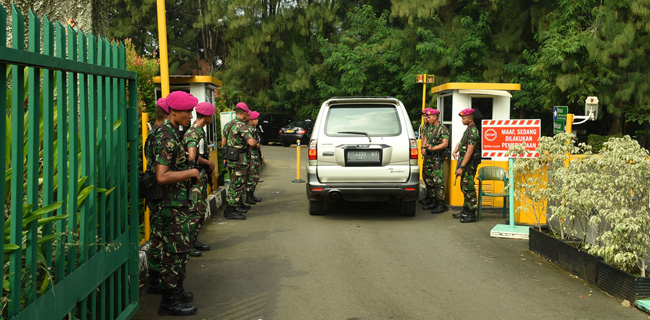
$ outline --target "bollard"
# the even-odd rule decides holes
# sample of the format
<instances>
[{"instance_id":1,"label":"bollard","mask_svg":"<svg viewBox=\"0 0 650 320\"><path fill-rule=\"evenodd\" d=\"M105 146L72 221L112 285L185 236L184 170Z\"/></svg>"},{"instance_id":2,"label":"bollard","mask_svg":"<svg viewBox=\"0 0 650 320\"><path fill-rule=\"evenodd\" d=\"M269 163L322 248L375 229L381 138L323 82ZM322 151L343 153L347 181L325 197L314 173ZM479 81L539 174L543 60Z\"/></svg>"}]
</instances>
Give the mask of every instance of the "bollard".
<instances>
[{"instance_id":1,"label":"bollard","mask_svg":"<svg viewBox=\"0 0 650 320\"><path fill-rule=\"evenodd\" d=\"M297 175L296 179L291 182L296 183L304 183L305 181L301 179L300 174L300 160L301 156L300 151L300 140L297 140L296 144L297 156Z\"/></svg>"}]
</instances>

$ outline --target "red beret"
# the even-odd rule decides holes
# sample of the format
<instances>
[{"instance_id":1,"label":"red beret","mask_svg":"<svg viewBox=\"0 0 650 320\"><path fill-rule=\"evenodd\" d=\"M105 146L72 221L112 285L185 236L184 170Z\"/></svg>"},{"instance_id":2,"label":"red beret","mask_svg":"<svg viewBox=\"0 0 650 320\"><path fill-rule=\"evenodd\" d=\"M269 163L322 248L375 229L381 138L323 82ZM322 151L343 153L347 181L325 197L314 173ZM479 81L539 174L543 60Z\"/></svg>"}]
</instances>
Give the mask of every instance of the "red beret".
<instances>
[{"instance_id":1,"label":"red beret","mask_svg":"<svg viewBox=\"0 0 650 320\"><path fill-rule=\"evenodd\" d=\"M166 97L166 101L169 108L178 111L188 111L193 109L198 103L198 99L192 95L186 92L182 91L173 91Z\"/></svg>"},{"instance_id":2,"label":"red beret","mask_svg":"<svg viewBox=\"0 0 650 320\"><path fill-rule=\"evenodd\" d=\"M440 113L437 109L429 108L425 108L422 112L423 115L439 115Z\"/></svg>"},{"instance_id":3,"label":"red beret","mask_svg":"<svg viewBox=\"0 0 650 320\"><path fill-rule=\"evenodd\" d=\"M159 106L164 112L168 114L169 112L169 108L168 106L165 98L159 98L157 101L158 108Z\"/></svg>"},{"instance_id":4,"label":"red beret","mask_svg":"<svg viewBox=\"0 0 650 320\"><path fill-rule=\"evenodd\" d=\"M260 114L259 112L255 111L250 111L249 114L250 118L248 119L253 120L258 119L258 118Z\"/></svg>"},{"instance_id":5,"label":"red beret","mask_svg":"<svg viewBox=\"0 0 650 320\"><path fill-rule=\"evenodd\" d=\"M197 113L206 116L212 116L216 111L215 106L208 102L202 102L197 105L196 110Z\"/></svg>"},{"instance_id":6,"label":"red beret","mask_svg":"<svg viewBox=\"0 0 650 320\"><path fill-rule=\"evenodd\" d=\"M475 111L476 110L469 108L467 108L460 111L459 116L465 116L472 115Z\"/></svg>"},{"instance_id":7,"label":"red beret","mask_svg":"<svg viewBox=\"0 0 650 320\"><path fill-rule=\"evenodd\" d=\"M238 108L247 112L248 114L250 111L250 110L246 104L242 102L240 102L236 104L236 108Z\"/></svg>"}]
</instances>

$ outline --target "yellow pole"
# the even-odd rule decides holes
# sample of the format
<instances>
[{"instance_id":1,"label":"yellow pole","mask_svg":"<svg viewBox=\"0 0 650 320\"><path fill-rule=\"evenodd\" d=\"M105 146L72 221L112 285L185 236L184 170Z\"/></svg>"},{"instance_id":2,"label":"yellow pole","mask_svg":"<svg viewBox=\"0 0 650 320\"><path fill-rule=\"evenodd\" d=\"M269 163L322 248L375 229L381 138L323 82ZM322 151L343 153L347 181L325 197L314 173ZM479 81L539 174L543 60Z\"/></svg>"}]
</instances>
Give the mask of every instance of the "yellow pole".
<instances>
[{"instance_id":1,"label":"yellow pole","mask_svg":"<svg viewBox=\"0 0 650 320\"><path fill-rule=\"evenodd\" d=\"M297 140L297 148L296 146L297 154L297 176L296 180L301 180L300 173L300 140Z\"/></svg>"},{"instance_id":2,"label":"yellow pole","mask_svg":"<svg viewBox=\"0 0 650 320\"><path fill-rule=\"evenodd\" d=\"M161 79L161 83L162 97L166 97L170 93L169 80L168 55L166 24L165 4L165 0L157 0L157 10L158 26L159 46Z\"/></svg>"},{"instance_id":3,"label":"yellow pole","mask_svg":"<svg viewBox=\"0 0 650 320\"><path fill-rule=\"evenodd\" d=\"M574 114L568 113L566 119L565 133L572 133L572 125L574 121Z\"/></svg>"},{"instance_id":4,"label":"yellow pole","mask_svg":"<svg viewBox=\"0 0 650 320\"><path fill-rule=\"evenodd\" d=\"M143 172L146 171L147 164L147 160L144 154L144 148L146 139L148 135L148 128L149 114L146 112L142 112L142 135L143 167ZM145 200L144 228L144 237L141 242L141 245L148 241L150 237L150 228L149 219L150 213Z\"/></svg>"},{"instance_id":5,"label":"yellow pole","mask_svg":"<svg viewBox=\"0 0 650 320\"><path fill-rule=\"evenodd\" d=\"M425 108L426 92L426 88L427 74L424 74L423 91L422 106L422 110L426 109Z\"/></svg>"},{"instance_id":6,"label":"yellow pole","mask_svg":"<svg viewBox=\"0 0 650 320\"><path fill-rule=\"evenodd\" d=\"M422 107L421 111L425 110L426 98L426 92L427 74L423 74L423 90ZM418 155L418 164L420 168L420 179L422 179L423 160L423 156L421 152L419 152ZM419 138L417 142L418 142L418 150L421 150L422 137ZM424 128L424 118L422 115L421 120L421 124L420 128Z\"/></svg>"}]
</instances>

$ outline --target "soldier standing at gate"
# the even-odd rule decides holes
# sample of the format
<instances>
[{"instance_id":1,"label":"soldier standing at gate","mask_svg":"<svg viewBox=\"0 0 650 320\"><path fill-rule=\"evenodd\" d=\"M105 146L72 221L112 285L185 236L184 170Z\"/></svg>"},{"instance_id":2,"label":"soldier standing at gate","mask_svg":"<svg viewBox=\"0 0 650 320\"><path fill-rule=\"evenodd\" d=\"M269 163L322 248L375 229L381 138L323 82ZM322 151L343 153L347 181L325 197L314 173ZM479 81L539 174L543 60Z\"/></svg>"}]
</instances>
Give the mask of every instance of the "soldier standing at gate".
<instances>
[{"instance_id":1,"label":"soldier standing at gate","mask_svg":"<svg viewBox=\"0 0 650 320\"><path fill-rule=\"evenodd\" d=\"M423 153L423 178L426 186L427 198L433 199L431 203L424 206L422 210L427 210L431 209L433 214L441 213L447 210L444 201L444 187L443 174L444 150L447 148L449 139L449 132L446 126L439 121L439 111L431 108L425 108L422 113L426 123L428 124L427 128L424 132L422 145Z\"/></svg>"},{"instance_id":2,"label":"soldier standing at gate","mask_svg":"<svg viewBox=\"0 0 650 320\"><path fill-rule=\"evenodd\" d=\"M189 127L191 119L191 111L199 101L190 94L180 91L176 91L169 94L165 100L170 110L168 119L164 120L162 125L156 136L155 149L155 171L157 181L162 187L163 195L159 212L156 216L152 229L161 241L160 278L161 276L162 297L158 312L159 315L190 315L196 313L198 307L185 305L193 300L192 294L184 291L183 284L185 276L185 269L190 249L190 232L191 234L188 191L190 178L200 180L200 172L196 169L190 169L185 148L181 142L182 134L179 130L179 126Z\"/></svg>"},{"instance_id":3,"label":"soldier standing at gate","mask_svg":"<svg viewBox=\"0 0 650 320\"><path fill-rule=\"evenodd\" d=\"M207 102L202 102L197 105L196 110L197 119L194 124L187 129L183 138L183 143L188 153L188 159L192 167L199 169L201 173L201 177L200 181L193 181L191 185L190 198L190 206L191 224L194 229L192 240L192 249L189 255L195 257L201 256L201 251L209 251L210 247L198 241L198 234L202 226L204 220L207 204L206 200L207 196L206 184L215 168L215 164L199 154L199 150L200 143L204 142L205 134L204 127L212 122L212 116L216 111L214 106Z\"/></svg>"},{"instance_id":4,"label":"soldier standing at gate","mask_svg":"<svg viewBox=\"0 0 650 320\"><path fill-rule=\"evenodd\" d=\"M260 113L256 111L251 111L249 114L249 129L254 139L258 142L256 146L249 148L250 156L249 172L246 187L246 203L255 204L262 201L262 199L255 196L254 193L257 185L260 179L260 175L263 159L261 152L259 134L257 130L258 118Z\"/></svg>"},{"instance_id":5,"label":"soldier standing at gate","mask_svg":"<svg viewBox=\"0 0 650 320\"><path fill-rule=\"evenodd\" d=\"M150 190L148 194L153 196L147 197L146 204L150 211L150 225L152 228L149 241L150 245L149 255L147 261L149 265L148 272L148 276L149 284L147 289L147 293L158 294L162 292L160 280L160 255L162 251L161 247L162 243L159 237L160 233L154 232L153 227L156 219L159 219L158 215L161 197L160 185L155 184L156 191ZM156 119L145 141L144 151L147 162L146 172L155 175L155 148L156 136L158 135L163 122L167 118L169 111L165 98L159 98L157 102L157 107L155 110Z\"/></svg>"},{"instance_id":6,"label":"soldier standing at gate","mask_svg":"<svg viewBox=\"0 0 650 320\"><path fill-rule=\"evenodd\" d=\"M250 111L245 103L241 102L236 105L235 111L237 117L227 124L224 131L225 147L223 151L224 157L227 161L230 177L230 183L227 195L227 205L224 211L224 216L228 219L243 220L247 218L243 215L245 209L238 207L242 201L243 194L246 183L245 177L247 176L248 172L249 155L248 148L257 145L257 141L252 136L248 127L247 123L249 116L248 112Z\"/></svg>"},{"instance_id":7,"label":"soldier standing at gate","mask_svg":"<svg viewBox=\"0 0 650 320\"><path fill-rule=\"evenodd\" d=\"M475 176L480 159L480 155L478 152L479 137L479 132L474 122L474 114L475 110L468 108L461 111L459 115L462 119L462 123L467 127L460 141L455 148L453 154L454 159L458 160L458 165L456 169L456 177L461 176L461 190L464 195L464 199L463 210L458 214L453 214L454 218L460 218L460 223L476 222L477 220L475 213L478 204L476 191L474 185Z\"/></svg>"}]
</instances>

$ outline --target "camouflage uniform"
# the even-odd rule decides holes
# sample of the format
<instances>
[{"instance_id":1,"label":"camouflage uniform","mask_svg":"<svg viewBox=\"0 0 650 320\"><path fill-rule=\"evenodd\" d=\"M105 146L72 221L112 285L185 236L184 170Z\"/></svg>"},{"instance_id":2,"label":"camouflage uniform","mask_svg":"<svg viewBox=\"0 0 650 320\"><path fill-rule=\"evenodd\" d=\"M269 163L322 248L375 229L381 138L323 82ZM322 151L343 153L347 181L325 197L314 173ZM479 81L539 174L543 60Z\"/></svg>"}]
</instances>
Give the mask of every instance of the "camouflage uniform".
<instances>
[{"instance_id":1,"label":"camouflage uniform","mask_svg":"<svg viewBox=\"0 0 650 320\"><path fill-rule=\"evenodd\" d=\"M199 169L202 173L200 181L196 181L195 183L191 183L189 195L190 205L189 209L190 211L191 225L193 229L193 233L194 237L198 236L200 230L204 221L205 213L207 207L206 202L207 197L206 182L209 177L206 170ZM187 151L191 147L197 148L197 152L195 161L198 163L199 153L198 155L199 143L204 137L205 135L203 128L192 124L185 133L182 143Z\"/></svg>"},{"instance_id":2,"label":"camouflage uniform","mask_svg":"<svg viewBox=\"0 0 650 320\"><path fill-rule=\"evenodd\" d=\"M262 166L261 157L261 152L260 148L255 147L250 150L250 161L247 181L246 188L246 192L254 192L258 183L260 179L260 174ZM259 133L256 127L249 126L249 129L253 138L257 141L259 141Z\"/></svg>"},{"instance_id":3,"label":"camouflage uniform","mask_svg":"<svg viewBox=\"0 0 650 320\"><path fill-rule=\"evenodd\" d=\"M423 179L425 183L427 191L427 195L442 202L444 199L443 163L444 161L444 150L436 150L438 151L427 150L427 155L424 156L423 163ZM424 130L423 135L430 146L436 146L442 143L444 139L449 139L449 132L446 126L441 123L437 125L428 125Z\"/></svg>"},{"instance_id":4,"label":"camouflage uniform","mask_svg":"<svg viewBox=\"0 0 650 320\"><path fill-rule=\"evenodd\" d=\"M163 185L163 200L161 201L159 213L153 217L152 230L161 241L160 256L161 281L163 289L174 289L185 277L185 267L188 260L190 248L190 222L188 190L188 181L182 181L174 184ZM171 171L181 171L189 169L186 150L181 143L182 134L169 120L165 119L161 128L156 134L155 157L155 165L159 164L168 166Z\"/></svg>"},{"instance_id":5,"label":"camouflage uniform","mask_svg":"<svg viewBox=\"0 0 650 320\"><path fill-rule=\"evenodd\" d=\"M239 155L239 160L235 161L228 160L227 162L230 176L230 184L227 195L227 202L228 206L235 207L238 205L244 191L246 184L246 178L248 174L249 157L247 140L253 138L247 125L244 121L237 117L230 123L226 126L230 125L225 132L227 141L226 146L228 147L241 148L242 150Z\"/></svg>"},{"instance_id":6,"label":"camouflage uniform","mask_svg":"<svg viewBox=\"0 0 650 320\"><path fill-rule=\"evenodd\" d=\"M145 204L149 207L150 213L149 220L152 231L149 241L150 245L149 256L147 260L149 264L149 268L159 273L161 271L160 266L160 254L162 250L162 243L158 233L153 231L154 227L153 223L157 216L160 209L160 201L151 200L147 200ZM155 175L155 151L157 139L156 138L160 133L161 126L154 126L149 133L145 142L144 150L147 163L146 171L150 172Z\"/></svg>"},{"instance_id":7,"label":"camouflage uniform","mask_svg":"<svg viewBox=\"0 0 650 320\"><path fill-rule=\"evenodd\" d=\"M466 129L460 141L458 150L459 152L459 161L463 161L468 146L473 145L475 146L472 158L466 165L461 176L461 190L464 195L464 203L463 207L468 210L477 210L477 196L474 184L474 180L478 165L475 160L477 156L476 153L480 151L478 147L479 141L479 132L475 125L471 124Z\"/></svg>"}]
</instances>

